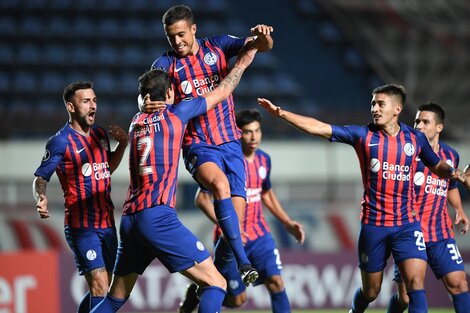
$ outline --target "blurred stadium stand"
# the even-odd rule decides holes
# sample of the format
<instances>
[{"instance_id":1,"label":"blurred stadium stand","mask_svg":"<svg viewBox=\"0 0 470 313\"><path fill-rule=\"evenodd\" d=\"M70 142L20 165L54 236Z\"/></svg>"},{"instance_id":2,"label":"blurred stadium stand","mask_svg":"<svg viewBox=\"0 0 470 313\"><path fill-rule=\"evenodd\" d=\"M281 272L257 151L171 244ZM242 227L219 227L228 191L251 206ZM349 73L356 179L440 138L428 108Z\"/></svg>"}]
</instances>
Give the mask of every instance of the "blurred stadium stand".
<instances>
[{"instance_id":1,"label":"blurred stadium stand","mask_svg":"<svg viewBox=\"0 0 470 313\"><path fill-rule=\"evenodd\" d=\"M403 120L411 124L417 103L432 100L444 105L448 116L445 134L456 141L468 140L470 135L465 129L470 110L465 96L470 85L468 49L470 28L466 19L470 10L470 4L464 1L454 1L445 5L440 1L428 0L425 10L418 11L419 2L400 0L366 1L322 0L270 1L239 0L235 3L227 0L185 1L161 0L112 1L72 0L2 0L0 4L0 113L3 118L0 128L0 140L7 143L16 139L37 139L43 142L66 122L66 114L61 97L64 86L74 80L93 80L99 101L98 125L117 123L126 129L130 119L136 109L137 79L155 59L169 48L161 23L161 15L169 6L183 2L193 8L198 26L198 37L226 33L243 36L249 35L249 28L259 23L274 25L275 46L272 51L258 55L235 92L237 109L256 106L256 97L265 97L296 112L311 115L332 123L368 123L371 89L383 83L396 82L404 84L409 93L408 109ZM299 181L275 181L281 197L299 218L311 222L308 227L313 239L307 248L335 249L347 243L340 244L322 239L339 233L335 208L340 208L346 219L356 219L358 198L361 192L359 180L348 181L338 180ZM9 214L30 207L30 180L22 177L15 181L0 179L0 207L10 207ZM284 123L270 122L268 117L263 125L265 140L308 138ZM181 182L178 196L179 207L193 208L194 182ZM112 184L116 194L126 194L127 179ZM54 206L61 212L61 193L57 189ZM15 202L7 202L8 194L22 195L24 189L27 197L17 196ZM332 208L330 217L321 212L324 207ZM353 215L344 214L344 208L353 207ZM356 224L348 232L354 237Z\"/></svg>"},{"instance_id":2,"label":"blurred stadium stand","mask_svg":"<svg viewBox=\"0 0 470 313\"><path fill-rule=\"evenodd\" d=\"M8 128L10 123L3 123L0 127L0 139L46 138L64 124L64 110L61 97L64 86L74 80L93 80L99 100L99 111L113 114L99 114L99 124L104 125L114 122L126 128L134 110L138 77L147 69L154 59L169 48L161 23L161 15L168 7L181 2L168 0L164 1L139 0L131 3L111 0L104 1L32 0L25 1L5 0L0 3L0 108L2 116L16 116L15 125L24 125L22 118L34 125L34 130L26 128ZM356 77L341 78L342 85L354 85L341 97L331 97L336 87L325 85L343 75L345 70L351 73L371 72L369 68L360 55L346 41L338 28L314 2L298 1L297 9L287 1L283 4L297 22L305 28L315 27L317 31L309 33L308 41L293 45L280 43L276 37L296 33L297 24L284 26L273 16L268 15L258 20L244 20L245 11L225 0L210 0L202 2L182 1L193 8L198 26L198 37L226 33L243 36L249 35L249 28L259 23L272 23L275 27L275 49L271 52L259 55L235 93L238 108L254 107L257 96L268 97L277 103L291 105L299 112L328 118L332 122L342 122L341 113L332 121L330 108L335 102L344 108L350 108L343 99L359 104L368 100L369 86L365 85L358 87ZM297 132L284 124L273 126L266 124L265 134L268 138L291 137ZM313 53L326 49L335 56L325 62L320 54L318 58L300 52L309 49L310 41L317 45ZM22 111L36 111L37 107L46 103L49 108L56 108L56 112L51 114L16 114L19 105ZM306 68L318 68L315 81L306 80ZM302 10L302 6L309 5L314 9ZM307 63L297 61L297 56L305 59ZM291 66L292 60L302 67ZM359 98L354 90L362 90ZM330 78L325 81L325 74ZM258 5L263 6L262 0Z\"/></svg>"}]
</instances>

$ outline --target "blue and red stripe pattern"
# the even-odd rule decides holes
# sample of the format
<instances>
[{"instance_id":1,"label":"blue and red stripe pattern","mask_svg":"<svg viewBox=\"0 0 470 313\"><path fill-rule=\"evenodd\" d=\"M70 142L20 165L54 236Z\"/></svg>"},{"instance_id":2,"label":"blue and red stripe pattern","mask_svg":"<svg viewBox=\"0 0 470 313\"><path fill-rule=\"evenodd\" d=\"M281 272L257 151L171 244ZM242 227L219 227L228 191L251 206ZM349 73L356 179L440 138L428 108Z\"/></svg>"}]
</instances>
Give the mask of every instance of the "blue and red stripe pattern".
<instances>
[{"instance_id":1,"label":"blue and red stripe pattern","mask_svg":"<svg viewBox=\"0 0 470 313\"><path fill-rule=\"evenodd\" d=\"M366 126L333 126L332 141L347 143L354 147L359 160L362 176L364 191L362 202L361 223L387 227L398 226L419 221L419 217L415 203L415 194L413 184L413 178L415 174L418 160L422 159L427 166L434 166L439 162L439 158L433 151L426 138L423 134L404 124L400 123L400 132L395 136L390 136L379 130L373 123Z\"/></svg>"},{"instance_id":2,"label":"blue and red stripe pattern","mask_svg":"<svg viewBox=\"0 0 470 313\"><path fill-rule=\"evenodd\" d=\"M229 73L229 59L237 54L244 44L246 39L225 35L221 35L209 38L197 39L199 49L196 54L181 58L173 51L169 51L154 61L151 68L161 68L167 71L172 79L172 85L175 91L175 104L180 103L183 99L199 97L215 89ZM231 94L227 99L220 103L213 109L202 115L191 120L188 124L182 145L187 146L203 142L210 145L217 145L240 139L240 132L236 125L233 96Z\"/></svg>"},{"instance_id":3,"label":"blue and red stripe pattern","mask_svg":"<svg viewBox=\"0 0 470 313\"><path fill-rule=\"evenodd\" d=\"M166 205L174 208L176 203L176 191L179 160L184 131L187 123L190 119L205 112L207 108L205 98L200 98L182 102L177 106L167 104L167 109L152 114L138 113L133 118L129 131L130 150L129 155L130 183L127 198L124 205L124 215L130 214L159 205Z\"/></svg>"},{"instance_id":4,"label":"blue and red stripe pattern","mask_svg":"<svg viewBox=\"0 0 470 313\"><path fill-rule=\"evenodd\" d=\"M111 175L109 167L110 148L109 139L105 130L95 125L91 127L90 135L86 136L76 131L67 124L49 139L46 145L46 151L41 164L33 175L42 177L48 181L55 171L59 179L65 198L65 208L64 225L73 228L84 228L99 229L114 226L114 217L113 213L114 207L111 197Z\"/></svg>"},{"instance_id":5,"label":"blue and red stripe pattern","mask_svg":"<svg viewBox=\"0 0 470 313\"><path fill-rule=\"evenodd\" d=\"M247 241L253 241L271 232L263 213L262 198L262 193L263 193L271 189L270 172L271 174L271 160L269 155L262 150L258 149L255 153L254 159L249 161L245 157L244 161L245 165L247 197L246 200L245 216L242 224L242 228L246 236ZM216 226L214 228L214 243L222 233L220 227Z\"/></svg>"},{"instance_id":6,"label":"blue and red stripe pattern","mask_svg":"<svg viewBox=\"0 0 470 313\"><path fill-rule=\"evenodd\" d=\"M425 242L435 242L450 238L454 238L454 234L452 221L448 213L447 202L447 191L458 187L458 182L448 179L444 179L434 174L419 160L414 181L418 211L421 218L421 224L423 231ZM454 149L440 141L438 153L439 157L453 167L458 167L459 161L459 155Z\"/></svg>"}]
</instances>

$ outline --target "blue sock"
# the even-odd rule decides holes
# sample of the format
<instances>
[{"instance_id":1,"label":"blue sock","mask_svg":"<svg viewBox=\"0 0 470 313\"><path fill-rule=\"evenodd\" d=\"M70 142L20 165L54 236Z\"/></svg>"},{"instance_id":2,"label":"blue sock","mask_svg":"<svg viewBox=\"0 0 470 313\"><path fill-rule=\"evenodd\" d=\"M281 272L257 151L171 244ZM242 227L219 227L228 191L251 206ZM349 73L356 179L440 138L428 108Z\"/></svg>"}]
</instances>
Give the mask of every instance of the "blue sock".
<instances>
[{"instance_id":1,"label":"blue sock","mask_svg":"<svg viewBox=\"0 0 470 313\"><path fill-rule=\"evenodd\" d=\"M90 311L101 302L104 298L105 297L99 296L91 296L90 299Z\"/></svg>"},{"instance_id":2,"label":"blue sock","mask_svg":"<svg viewBox=\"0 0 470 313\"><path fill-rule=\"evenodd\" d=\"M411 313L427 313L428 311L427 301L426 298L425 291L426 290L423 289L419 290L415 290L408 292L409 300L408 312Z\"/></svg>"},{"instance_id":3,"label":"blue sock","mask_svg":"<svg viewBox=\"0 0 470 313\"><path fill-rule=\"evenodd\" d=\"M120 299L112 297L110 294L106 294L108 295L97 305L89 312L92 313L114 313L118 311L124 304L127 300L128 298L124 299Z\"/></svg>"},{"instance_id":4,"label":"blue sock","mask_svg":"<svg viewBox=\"0 0 470 313\"><path fill-rule=\"evenodd\" d=\"M225 297L226 293L222 288L215 286L204 287L199 304L198 313L216 313L221 312L222 304Z\"/></svg>"},{"instance_id":5,"label":"blue sock","mask_svg":"<svg viewBox=\"0 0 470 313\"><path fill-rule=\"evenodd\" d=\"M387 309L387 313L400 313L404 312L406 308L403 308L398 300L398 295L399 294L395 293L391 296Z\"/></svg>"},{"instance_id":6,"label":"blue sock","mask_svg":"<svg viewBox=\"0 0 470 313\"><path fill-rule=\"evenodd\" d=\"M221 274L224 275L228 270L228 265L232 262L236 262L233 252L225 240L221 237L219 237L214 249L214 264Z\"/></svg>"},{"instance_id":7,"label":"blue sock","mask_svg":"<svg viewBox=\"0 0 470 313\"><path fill-rule=\"evenodd\" d=\"M291 311L288 297L286 292L285 289L283 291L275 293L270 293L271 302L272 310L273 313L290 313Z\"/></svg>"},{"instance_id":8,"label":"blue sock","mask_svg":"<svg viewBox=\"0 0 470 313\"><path fill-rule=\"evenodd\" d=\"M355 313L362 313L366 310L368 306L371 301L365 298L362 292L361 288L358 288L355 293L353 297L352 306L352 312Z\"/></svg>"},{"instance_id":9,"label":"blue sock","mask_svg":"<svg viewBox=\"0 0 470 313\"><path fill-rule=\"evenodd\" d=\"M456 295L452 295L452 298L454 306L456 313L470 313L470 293L467 291Z\"/></svg>"},{"instance_id":10,"label":"blue sock","mask_svg":"<svg viewBox=\"0 0 470 313\"><path fill-rule=\"evenodd\" d=\"M235 210L233 206L231 198L219 200L214 200L214 207L216 216L219 224L223 232L225 239L232 250L239 266L250 263L245 253L241 238L240 229L240 224Z\"/></svg>"},{"instance_id":11,"label":"blue sock","mask_svg":"<svg viewBox=\"0 0 470 313\"><path fill-rule=\"evenodd\" d=\"M77 313L89 313L90 311L90 292L88 291L84 296L81 301L78 308Z\"/></svg>"}]
</instances>

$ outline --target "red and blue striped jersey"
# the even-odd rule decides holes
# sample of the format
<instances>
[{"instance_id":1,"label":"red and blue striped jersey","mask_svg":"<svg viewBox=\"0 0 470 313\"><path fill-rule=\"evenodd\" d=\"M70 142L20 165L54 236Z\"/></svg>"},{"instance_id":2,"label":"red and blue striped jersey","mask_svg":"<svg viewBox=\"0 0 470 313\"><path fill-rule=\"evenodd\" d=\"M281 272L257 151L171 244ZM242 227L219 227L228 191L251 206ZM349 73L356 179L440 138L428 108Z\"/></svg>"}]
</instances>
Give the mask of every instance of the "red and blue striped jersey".
<instances>
[{"instance_id":1,"label":"red and blue striped jersey","mask_svg":"<svg viewBox=\"0 0 470 313\"><path fill-rule=\"evenodd\" d=\"M59 179L65 199L65 210L64 225L73 228L86 228L99 229L114 226L114 217L113 213L114 207L111 197L111 184L109 164L110 150L109 138L105 130L95 125L91 127L90 135L86 136L76 131L67 124L47 141L45 154L39 167L33 175L41 177L48 181L55 171Z\"/></svg>"},{"instance_id":2,"label":"red and blue striped jersey","mask_svg":"<svg viewBox=\"0 0 470 313\"><path fill-rule=\"evenodd\" d=\"M389 136L380 130L373 123L366 126L332 126L333 131L331 141L347 143L354 147L360 163L364 191L362 201L361 222L369 225L392 227L419 221L419 217L416 211L415 198L415 192L412 184L416 170L418 159L422 159L427 166L434 166L441 160L435 153L424 135L405 124L399 122L400 130L396 136Z\"/></svg>"},{"instance_id":3,"label":"red and blue striped jersey","mask_svg":"<svg viewBox=\"0 0 470 313\"><path fill-rule=\"evenodd\" d=\"M197 39L200 48L196 54L180 58L172 49L154 61L151 68L160 68L166 70L170 75L175 93L175 104L186 98L195 98L214 90L229 73L229 59L237 54L244 44L246 39L225 35L221 35L209 38ZM203 142L210 145L217 145L240 139L240 132L236 125L233 96L231 94L227 99L216 105L216 107L206 113L191 120L188 124L182 145L187 146Z\"/></svg>"},{"instance_id":4,"label":"red and blue striped jersey","mask_svg":"<svg viewBox=\"0 0 470 313\"><path fill-rule=\"evenodd\" d=\"M207 107L205 98L201 97L196 99L182 101L179 105L167 105L167 109L152 114L138 113L134 116L129 131L129 138L130 144L129 159L130 181L127 198L124 205L124 214L130 214L159 205L166 205L174 208L176 200L176 188L180 154L184 131L189 120L206 112Z\"/></svg>"},{"instance_id":5,"label":"red and blue striped jersey","mask_svg":"<svg viewBox=\"0 0 470 313\"><path fill-rule=\"evenodd\" d=\"M262 193L270 189L271 187L270 175L271 167L271 163L270 156L259 148L255 153L254 161L249 161L245 158L244 158L246 178L247 202L243 224L243 229L247 236L247 240L252 241L270 232L270 230L263 214L261 197Z\"/></svg>"},{"instance_id":6,"label":"red and blue striped jersey","mask_svg":"<svg viewBox=\"0 0 470 313\"><path fill-rule=\"evenodd\" d=\"M414 184L416 195L416 203L421 220L421 224L423 231L425 242L434 242L454 237L452 225L452 221L448 213L447 204L447 191L458 187L458 182L448 179L444 179L434 174L420 161L418 161L417 168L414 178ZM457 152L449 146L440 142L440 147L438 153L441 159L445 161L453 167L458 167L459 161L459 156Z\"/></svg>"},{"instance_id":7,"label":"red and blue striped jersey","mask_svg":"<svg viewBox=\"0 0 470 313\"><path fill-rule=\"evenodd\" d=\"M243 230L247 236L247 241L253 241L264 235L271 232L263 214L262 198L261 197L262 193L271 189L270 172L271 174L271 160L269 155L262 150L258 149L255 153L254 160L250 161L244 158L246 178L247 202L245 210L245 216L242 225ZM214 236L217 238L222 233L220 227L216 227Z\"/></svg>"}]
</instances>

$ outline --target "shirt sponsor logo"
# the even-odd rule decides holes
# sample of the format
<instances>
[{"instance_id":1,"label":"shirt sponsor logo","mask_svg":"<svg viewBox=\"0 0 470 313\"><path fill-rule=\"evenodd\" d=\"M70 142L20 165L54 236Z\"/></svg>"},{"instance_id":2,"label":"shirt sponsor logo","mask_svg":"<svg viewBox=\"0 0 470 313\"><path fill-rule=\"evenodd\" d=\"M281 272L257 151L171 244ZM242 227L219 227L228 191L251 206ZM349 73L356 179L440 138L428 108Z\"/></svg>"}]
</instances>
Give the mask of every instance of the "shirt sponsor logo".
<instances>
[{"instance_id":1,"label":"shirt sponsor logo","mask_svg":"<svg viewBox=\"0 0 470 313\"><path fill-rule=\"evenodd\" d=\"M267 170L264 166L260 166L258 170L258 173L261 178L262 179L264 180L266 178L267 174Z\"/></svg>"},{"instance_id":2,"label":"shirt sponsor logo","mask_svg":"<svg viewBox=\"0 0 470 313\"><path fill-rule=\"evenodd\" d=\"M370 161L370 169L372 173L378 173L382 168L382 175L383 179L390 180L410 181L410 168L406 165L402 165L394 164L387 162L383 162L383 164L376 158L372 158Z\"/></svg>"},{"instance_id":3,"label":"shirt sponsor logo","mask_svg":"<svg viewBox=\"0 0 470 313\"><path fill-rule=\"evenodd\" d=\"M94 171L94 176L95 180L100 180L110 178L111 175L109 170L109 166L108 162L104 162L100 163L93 163L93 166L89 163L85 163L83 164L81 169L82 173L85 177L87 177L91 176Z\"/></svg>"}]
</instances>

